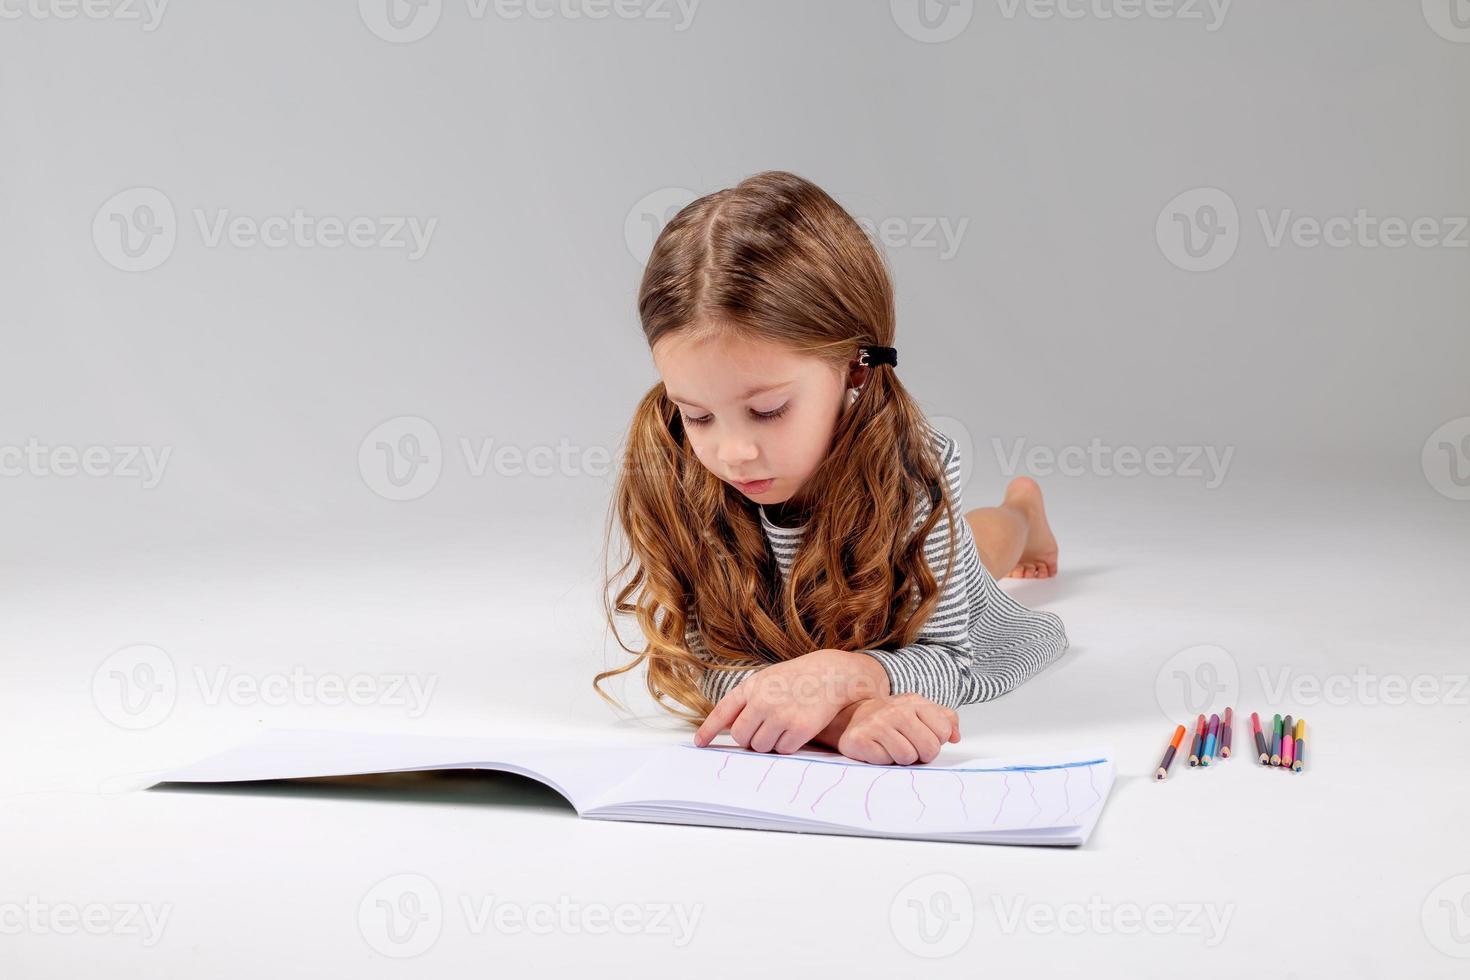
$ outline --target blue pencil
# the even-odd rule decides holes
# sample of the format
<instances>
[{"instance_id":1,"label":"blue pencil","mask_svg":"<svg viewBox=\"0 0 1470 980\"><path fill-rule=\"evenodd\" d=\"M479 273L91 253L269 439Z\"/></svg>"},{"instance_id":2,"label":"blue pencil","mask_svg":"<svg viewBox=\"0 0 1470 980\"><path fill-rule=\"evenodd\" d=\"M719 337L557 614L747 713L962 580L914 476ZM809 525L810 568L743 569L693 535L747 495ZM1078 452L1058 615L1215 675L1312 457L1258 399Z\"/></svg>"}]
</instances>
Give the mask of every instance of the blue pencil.
<instances>
[{"instance_id":1,"label":"blue pencil","mask_svg":"<svg viewBox=\"0 0 1470 980\"><path fill-rule=\"evenodd\" d=\"M1209 721L1205 743L1202 752L1200 762L1201 766L1208 766L1213 756L1219 732L1220 719L1218 714L1211 714Z\"/></svg>"}]
</instances>

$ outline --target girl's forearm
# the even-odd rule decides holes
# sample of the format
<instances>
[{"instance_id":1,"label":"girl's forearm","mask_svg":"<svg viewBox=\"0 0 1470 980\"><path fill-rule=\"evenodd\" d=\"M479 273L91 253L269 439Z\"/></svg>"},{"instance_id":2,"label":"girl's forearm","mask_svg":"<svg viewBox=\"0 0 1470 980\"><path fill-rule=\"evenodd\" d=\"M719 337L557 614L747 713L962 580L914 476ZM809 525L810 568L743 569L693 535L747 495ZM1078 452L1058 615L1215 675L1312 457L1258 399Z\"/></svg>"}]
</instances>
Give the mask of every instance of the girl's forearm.
<instances>
[{"instance_id":1,"label":"girl's forearm","mask_svg":"<svg viewBox=\"0 0 1470 980\"><path fill-rule=\"evenodd\" d=\"M844 651L845 680L847 680L846 695L851 703L867 698L886 697L891 693L887 673L882 664L874 657L860 651Z\"/></svg>"}]
</instances>

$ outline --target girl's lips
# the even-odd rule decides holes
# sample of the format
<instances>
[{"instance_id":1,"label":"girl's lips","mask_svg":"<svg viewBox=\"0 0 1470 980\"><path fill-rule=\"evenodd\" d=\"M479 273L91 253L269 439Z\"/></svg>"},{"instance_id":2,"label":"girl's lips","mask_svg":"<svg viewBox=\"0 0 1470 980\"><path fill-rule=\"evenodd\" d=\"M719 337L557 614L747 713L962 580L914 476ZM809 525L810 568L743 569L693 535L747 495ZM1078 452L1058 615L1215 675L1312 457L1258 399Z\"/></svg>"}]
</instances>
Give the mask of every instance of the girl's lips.
<instances>
[{"instance_id":1,"label":"girl's lips","mask_svg":"<svg viewBox=\"0 0 1470 980\"><path fill-rule=\"evenodd\" d=\"M753 494L763 492L773 483L773 479L766 479L763 480L746 483L735 482L737 489L748 494Z\"/></svg>"}]
</instances>

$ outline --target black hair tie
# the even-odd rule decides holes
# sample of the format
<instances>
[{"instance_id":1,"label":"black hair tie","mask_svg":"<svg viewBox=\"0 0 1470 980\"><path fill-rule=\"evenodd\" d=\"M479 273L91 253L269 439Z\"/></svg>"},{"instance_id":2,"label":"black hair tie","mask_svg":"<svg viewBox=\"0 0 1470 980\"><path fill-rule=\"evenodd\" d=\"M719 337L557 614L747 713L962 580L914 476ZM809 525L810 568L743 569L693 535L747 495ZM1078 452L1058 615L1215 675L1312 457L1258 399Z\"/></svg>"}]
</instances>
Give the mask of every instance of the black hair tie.
<instances>
[{"instance_id":1,"label":"black hair tie","mask_svg":"<svg viewBox=\"0 0 1470 980\"><path fill-rule=\"evenodd\" d=\"M894 347L866 345L859 348L859 356L858 360L859 366L877 366L884 365L897 366L897 351Z\"/></svg>"}]
</instances>

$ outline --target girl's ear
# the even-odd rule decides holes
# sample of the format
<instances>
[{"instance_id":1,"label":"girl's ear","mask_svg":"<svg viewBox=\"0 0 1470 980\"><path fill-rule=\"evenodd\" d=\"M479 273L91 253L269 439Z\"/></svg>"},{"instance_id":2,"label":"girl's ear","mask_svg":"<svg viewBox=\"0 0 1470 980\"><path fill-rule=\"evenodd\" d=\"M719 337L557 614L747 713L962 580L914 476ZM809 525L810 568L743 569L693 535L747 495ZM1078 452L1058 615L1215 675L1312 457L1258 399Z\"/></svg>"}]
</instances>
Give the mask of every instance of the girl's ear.
<instances>
[{"instance_id":1,"label":"girl's ear","mask_svg":"<svg viewBox=\"0 0 1470 980\"><path fill-rule=\"evenodd\" d=\"M848 388L861 388L866 382L872 369L866 366L861 366L855 358L849 365L848 380Z\"/></svg>"}]
</instances>

